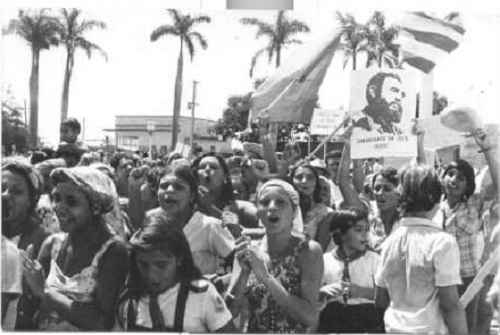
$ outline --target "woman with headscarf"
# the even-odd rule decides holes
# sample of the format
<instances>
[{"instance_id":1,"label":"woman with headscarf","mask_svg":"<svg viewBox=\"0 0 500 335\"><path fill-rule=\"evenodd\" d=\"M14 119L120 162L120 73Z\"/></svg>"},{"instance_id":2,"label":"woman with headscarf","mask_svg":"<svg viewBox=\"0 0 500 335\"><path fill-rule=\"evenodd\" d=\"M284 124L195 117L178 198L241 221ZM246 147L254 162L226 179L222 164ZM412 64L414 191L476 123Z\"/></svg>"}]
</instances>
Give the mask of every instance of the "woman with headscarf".
<instances>
[{"instance_id":1,"label":"woman with headscarf","mask_svg":"<svg viewBox=\"0 0 500 335\"><path fill-rule=\"evenodd\" d=\"M452 162L444 169L442 180L444 195L436 220L441 224L443 229L455 237L458 243L460 254L460 273L463 283L459 288L459 294L463 294L480 269L480 251L485 247L484 230L482 218L484 211L487 210L485 203L488 199L481 193L475 193L476 188L474 168L466 161L461 159ZM495 149L483 129L478 129L472 134L480 152L484 154L491 176L494 189L490 194L498 194L498 157ZM478 296L466 307L466 313L469 332L476 333L476 312L479 301Z\"/></svg>"},{"instance_id":2,"label":"woman with headscarf","mask_svg":"<svg viewBox=\"0 0 500 335\"><path fill-rule=\"evenodd\" d=\"M125 280L128 270L128 255L124 242L116 238L107 225L105 214L113 209L115 198L112 194L112 180L95 168L87 167L74 168L59 168L52 171L51 178L55 188L52 193L53 203L63 233L52 235L46 239L36 261L25 255L24 260L24 275L33 295L40 299L42 303L39 315L39 329L51 331L71 331L88 330L101 331L110 330L114 323L114 310L119 291Z\"/></svg>"},{"instance_id":3,"label":"woman with headscarf","mask_svg":"<svg viewBox=\"0 0 500 335\"><path fill-rule=\"evenodd\" d=\"M211 283L203 277L193 259L188 241L180 228L174 224L170 224L166 218L157 216L143 228L136 232L129 242L131 249L131 256L130 273L125 290L120 299L117 312L117 325L119 330L136 331L168 331L197 333L218 332L231 328L231 322L232 317L222 298Z\"/></svg>"},{"instance_id":4,"label":"woman with headscarf","mask_svg":"<svg viewBox=\"0 0 500 335\"><path fill-rule=\"evenodd\" d=\"M317 303L319 290L323 275L322 251L319 244L306 238L303 234L303 226L298 194L290 183L277 179L272 179L261 186L258 195L258 216L266 230L266 234L258 246L253 247L242 245L236 255L237 260L233 270L233 275L226 299L229 307L235 317L241 313L243 306L249 310L244 313L249 315L248 333L304 333L307 328L316 324L319 313ZM247 298L248 304L243 302Z\"/></svg>"},{"instance_id":5,"label":"woman with headscarf","mask_svg":"<svg viewBox=\"0 0 500 335\"><path fill-rule=\"evenodd\" d=\"M42 224L42 220L36 212L37 204L42 193L43 189L43 178L37 169L32 166L28 160L22 157L10 157L3 160L2 165L2 235L9 239L21 250L27 250L28 246L31 245L30 251L33 255L37 255L44 240L50 233ZM36 329L32 319L38 306L37 302L33 300L31 294L23 294L20 298L18 304L18 314L16 322L16 330L32 330Z\"/></svg>"},{"instance_id":6,"label":"woman with headscarf","mask_svg":"<svg viewBox=\"0 0 500 335\"><path fill-rule=\"evenodd\" d=\"M158 178L158 198L160 207L149 211L146 215L146 225L154 216L165 216L171 219L168 224L177 224L183 231L190 245L195 263L204 275L217 273L219 258L227 258L234 250L234 239L230 232L222 225L220 220L206 215L197 210L196 206L198 194L198 186L195 178L190 168L182 164L177 166L175 164L161 171Z\"/></svg>"}]
</instances>

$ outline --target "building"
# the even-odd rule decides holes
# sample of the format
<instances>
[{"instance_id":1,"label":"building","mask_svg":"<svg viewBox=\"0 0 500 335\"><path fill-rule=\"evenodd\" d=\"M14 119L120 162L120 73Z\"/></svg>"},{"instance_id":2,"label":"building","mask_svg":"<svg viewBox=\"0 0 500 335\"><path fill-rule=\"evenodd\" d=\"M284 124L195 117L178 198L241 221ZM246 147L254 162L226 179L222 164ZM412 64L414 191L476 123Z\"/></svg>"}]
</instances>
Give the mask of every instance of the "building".
<instances>
[{"instance_id":1,"label":"building","mask_svg":"<svg viewBox=\"0 0 500 335\"><path fill-rule=\"evenodd\" d=\"M148 124L154 125L154 129L151 133L152 152L157 152L164 153L172 151L169 147L172 139L172 124L173 116L124 115L117 115L115 118L115 129L104 129L106 131L115 133L115 143L117 148L129 151L149 151L149 147L150 135L148 131ZM218 152L231 152L231 147L230 142L219 141L212 130L217 121L199 118L194 118L194 147L198 148L202 147L203 152L213 151ZM190 144L191 132L191 117L184 116L180 116L179 120L180 126L179 125L178 143Z\"/></svg>"}]
</instances>

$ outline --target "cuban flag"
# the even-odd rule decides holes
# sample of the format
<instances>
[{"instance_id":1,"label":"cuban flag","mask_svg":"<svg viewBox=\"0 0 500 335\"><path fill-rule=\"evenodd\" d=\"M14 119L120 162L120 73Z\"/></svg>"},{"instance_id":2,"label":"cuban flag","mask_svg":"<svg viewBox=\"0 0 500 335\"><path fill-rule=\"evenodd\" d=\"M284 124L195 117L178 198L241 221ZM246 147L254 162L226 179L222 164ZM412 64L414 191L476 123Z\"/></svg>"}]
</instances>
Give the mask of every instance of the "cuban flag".
<instances>
[{"instance_id":1,"label":"cuban flag","mask_svg":"<svg viewBox=\"0 0 500 335\"><path fill-rule=\"evenodd\" d=\"M448 15L447 19L442 19L431 16L421 12L413 12L405 14L399 23L400 28L400 33L398 41L401 47L401 52L402 60L412 66L428 74L439 61L445 57L459 46L465 33L460 14L454 13Z\"/></svg>"}]
</instances>

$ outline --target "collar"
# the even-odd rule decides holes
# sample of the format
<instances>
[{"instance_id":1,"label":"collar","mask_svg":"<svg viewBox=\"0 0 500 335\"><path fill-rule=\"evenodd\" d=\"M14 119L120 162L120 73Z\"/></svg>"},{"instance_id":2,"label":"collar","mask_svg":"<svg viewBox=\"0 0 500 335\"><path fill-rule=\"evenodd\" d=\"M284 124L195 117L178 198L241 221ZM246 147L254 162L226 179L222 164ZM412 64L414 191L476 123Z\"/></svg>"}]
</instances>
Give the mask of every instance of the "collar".
<instances>
[{"instance_id":1,"label":"collar","mask_svg":"<svg viewBox=\"0 0 500 335\"><path fill-rule=\"evenodd\" d=\"M426 226L436 228L441 230L442 228L436 223L429 219L412 217L404 217L400 219L400 225L403 226Z\"/></svg>"}]
</instances>

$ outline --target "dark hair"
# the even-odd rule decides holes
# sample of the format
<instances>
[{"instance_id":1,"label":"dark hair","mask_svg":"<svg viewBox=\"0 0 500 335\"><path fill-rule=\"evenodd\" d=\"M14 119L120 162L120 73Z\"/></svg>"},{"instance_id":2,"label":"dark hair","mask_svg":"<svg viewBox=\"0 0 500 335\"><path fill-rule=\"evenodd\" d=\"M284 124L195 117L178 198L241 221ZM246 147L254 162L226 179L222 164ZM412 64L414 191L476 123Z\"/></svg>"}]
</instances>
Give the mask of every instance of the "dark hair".
<instances>
[{"instance_id":1,"label":"dark hair","mask_svg":"<svg viewBox=\"0 0 500 335\"><path fill-rule=\"evenodd\" d=\"M218 161L223 170L224 176L224 182L222 190L222 198L219 202L217 199L214 199L214 203L222 205L223 208L228 204L234 201L234 191L232 186L231 177L229 173L229 169L223 157L212 152L204 154L193 162L191 166L192 171L198 183L198 168L201 161L206 157L215 157Z\"/></svg>"},{"instance_id":2,"label":"dark hair","mask_svg":"<svg viewBox=\"0 0 500 335\"><path fill-rule=\"evenodd\" d=\"M42 162L47 159L47 154L41 151L34 151L31 157L31 164L34 165L38 163Z\"/></svg>"},{"instance_id":3,"label":"dark hair","mask_svg":"<svg viewBox=\"0 0 500 335\"><path fill-rule=\"evenodd\" d=\"M158 190L160 182L163 177L169 175L173 175L184 180L188 183L191 193L194 194L194 198L193 205L197 202L198 198L198 184L196 179L192 171L189 166L183 165L169 165L164 168L160 168L157 179L155 185Z\"/></svg>"},{"instance_id":4,"label":"dark hair","mask_svg":"<svg viewBox=\"0 0 500 335\"><path fill-rule=\"evenodd\" d=\"M405 213L411 213L431 210L434 206L440 202L442 191L442 185L441 185L438 173L433 169L435 168L425 165L413 165L415 166L404 167L401 171L400 175L401 195L400 201L402 209Z\"/></svg>"},{"instance_id":5,"label":"dark hair","mask_svg":"<svg viewBox=\"0 0 500 335\"><path fill-rule=\"evenodd\" d=\"M339 247L342 244L341 237L346 234L349 229L356 225L356 223L360 220L367 218L367 213L360 211L352 209L344 209L333 212L331 217L330 224L330 230L333 234L332 235L334 241Z\"/></svg>"},{"instance_id":6,"label":"dark hair","mask_svg":"<svg viewBox=\"0 0 500 335\"><path fill-rule=\"evenodd\" d=\"M297 152L300 157L301 155L301 148L299 143L297 142L289 142L285 144L283 151L284 151L288 148L292 148L290 149L293 150Z\"/></svg>"},{"instance_id":7,"label":"dark hair","mask_svg":"<svg viewBox=\"0 0 500 335\"><path fill-rule=\"evenodd\" d=\"M400 82L401 82L401 78L397 74L393 73L390 73L380 72L371 77L368 83L367 84L365 93L366 99L369 104L376 99L380 97L382 89L383 84L386 78L390 77L394 78ZM375 87L375 98L373 98L370 94L370 89L371 85Z\"/></svg>"},{"instance_id":8,"label":"dark hair","mask_svg":"<svg viewBox=\"0 0 500 335\"><path fill-rule=\"evenodd\" d=\"M465 160L459 159L460 160L450 162L445 168L443 172L443 179L450 169L456 169L464 173L466 180L467 186L464 195L466 199L470 197L475 191L476 186L475 181L475 175L473 167Z\"/></svg>"},{"instance_id":9,"label":"dark hair","mask_svg":"<svg viewBox=\"0 0 500 335\"><path fill-rule=\"evenodd\" d=\"M27 183L29 196L31 204L29 208L27 208L29 214L33 214L39 199L44 189L43 178L41 174L26 158L19 156L9 157L5 158L2 162L2 171L9 171L17 174L23 177Z\"/></svg>"},{"instance_id":10,"label":"dark hair","mask_svg":"<svg viewBox=\"0 0 500 335\"><path fill-rule=\"evenodd\" d=\"M325 157L325 161L330 158L336 158L340 159L342 154L340 151L331 151L327 153Z\"/></svg>"},{"instance_id":11,"label":"dark hair","mask_svg":"<svg viewBox=\"0 0 500 335\"><path fill-rule=\"evenodd\" d=\"M313 194L313 198L316 203L322 203L321 194L321 187L319 179L319 174L313 166L307 164L303 165L294 166L291 172L290 178L292 182L291 184L295 186L293 182L297 169L302 168L308 168L313 172L316 182L315 188ZM305 217L307 210L309 206L307 198L299 191L299 202L303 217Z\"/></svg>"},{"instance_id":12,"label":"dark hair","mask_svg":"<svg viewBox=\"0 0 500 335\"><path fill-rule=\"evenodd\" d=\"M383 167L379 172L374 174L372 178L372 189L374 189L374 187L377 177L380 176L386 179L397 187L399 184L398 171L396 168L392 167Z\"/></svg>"},{"instance_id":13,"label":"dark hair","mask_svg":"<svg viewBox=\"0 0 500 335\"><path fill-rule=\"evenodd\" d=\"M78 134L80 134L81 130L81 126L79 122L76 118L70 117L61 122L61 127L64 126L68 127L72 129Z\"/></svg>"},{"instance_id":14,"label":"dark hair","mask_svg":"<svg viewBox=\"0 0 500 335\"><path fill-rule=\"evenodd\" d=\"M147 290L147 284L143 281L136 263L137 253L140 251L159 251L169 256L175 256L178 262L177 274L179 282L189 284L194 280L198 280L203 278L200 270L195 264L188 241L180 227L170 221L164 216L159 215L146 219L145 225L138 230L130 240L129 244L130 252L130 271L125 286L125 288L118 301L117 316L120 323L122 322L122 317L120 311L120 305L129 300L138 300Z\"/></svg>"},{"instance_id":15,"label":"dark hair","mask_svg":"<svg viewBox=\"0 0 500 335\"><path fill-rule=\"evenodd\" d=\"M78 148L78 146L72 143L61 142L58 147L57 151L56 152L56 158L62 158L66 157L75 159L77 164L79 162L84 152L81 148Z\"/></svg>"}]
</instances>

